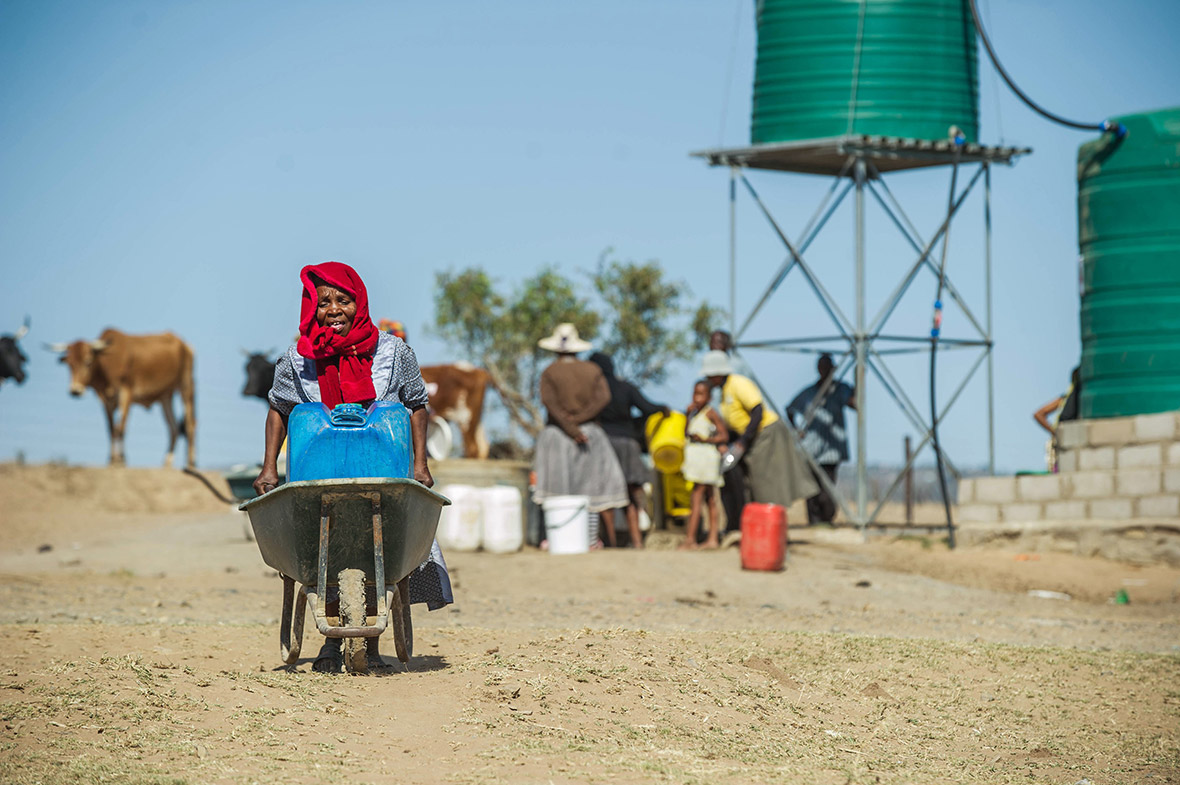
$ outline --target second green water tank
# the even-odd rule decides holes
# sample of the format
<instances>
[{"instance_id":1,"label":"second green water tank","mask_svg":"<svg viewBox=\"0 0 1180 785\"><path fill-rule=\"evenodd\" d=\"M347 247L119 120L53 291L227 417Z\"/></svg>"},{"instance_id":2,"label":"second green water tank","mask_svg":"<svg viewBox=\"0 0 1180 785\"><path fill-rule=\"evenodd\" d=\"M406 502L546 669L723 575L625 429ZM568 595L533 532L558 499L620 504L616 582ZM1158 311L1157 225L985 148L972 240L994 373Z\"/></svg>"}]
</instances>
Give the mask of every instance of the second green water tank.
<instances>
[{"instance_id":1,"label":"second green water tank","mask_svg":"<svg viewBox=\"0 0 1180 785\"><path fill-rule=\"evenodd\" d=\"M946 139L952 124L961 128L969 142L978 142L978 74L976 37L967 0L757 0L758 41L751 130L751 143L760 144L858 134L937 140Z\"/></svg>"},{"instance_id":2,"label":"second green water tank","mask_svg":"<svg viewBox=\"0 0 1180 785\"><path fill-rule=\"evenodd\" d=\"M1128 130L1121 140L1111 133L1081 146L1078 155L1079 246L1082 255L1083 289L1081 304L1082 376L1081 416L1110 417L1180 410L1180 107L1118 118Z\"/></svg>"}]
</instances>

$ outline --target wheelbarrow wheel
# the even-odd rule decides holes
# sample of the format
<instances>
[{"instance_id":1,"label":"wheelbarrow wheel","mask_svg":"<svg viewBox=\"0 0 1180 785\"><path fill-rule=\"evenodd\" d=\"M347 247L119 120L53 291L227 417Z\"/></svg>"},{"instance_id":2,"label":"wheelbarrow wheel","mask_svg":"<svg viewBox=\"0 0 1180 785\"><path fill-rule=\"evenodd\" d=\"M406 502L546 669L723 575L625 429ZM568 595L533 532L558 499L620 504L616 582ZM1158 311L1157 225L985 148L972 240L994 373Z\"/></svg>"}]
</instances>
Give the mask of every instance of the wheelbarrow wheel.
<instances>
[{"instance_id":1,"label":"wheelbarrow wheel","mask_svg":"<svg viewBox=\"0 0 1180 785\"><path fill-rule=\"evenodd\" d=\"M363 570L349 569L340 572L338 577L339 587L339 609L341 625L345 627L366 626L365 576ZM343 653L346 673L363 674L367 672L367 660L365 639L360 637L349 637L344 639Z\"/></svg>"},{"instance_id":2,"label":"wheelbarrow wheel","mask_svg":"<svg viewBox=\"0 0 1180 785\"><path fill-rule=\"evenodd\" d=\"M302 592L296 592L295 580L283 574L283 604L280 625L280 638L281 656L286 664L293 665L298 661L301 649L306 606L306 599Z\"/></svg>"},{"instance_id":3,"label":"wheelbarrow wheel","mask_svg":"<svg viewBox=\"0 0 1180 785\"><path fill-rule=\"evenodd\" d=\"M408 665L412 656L413 644L413 636L408 587L408 576L397 583L397 590L394 594L394 603L390 610L396 654L399 660Z\"/></svg>"}]
</instances>

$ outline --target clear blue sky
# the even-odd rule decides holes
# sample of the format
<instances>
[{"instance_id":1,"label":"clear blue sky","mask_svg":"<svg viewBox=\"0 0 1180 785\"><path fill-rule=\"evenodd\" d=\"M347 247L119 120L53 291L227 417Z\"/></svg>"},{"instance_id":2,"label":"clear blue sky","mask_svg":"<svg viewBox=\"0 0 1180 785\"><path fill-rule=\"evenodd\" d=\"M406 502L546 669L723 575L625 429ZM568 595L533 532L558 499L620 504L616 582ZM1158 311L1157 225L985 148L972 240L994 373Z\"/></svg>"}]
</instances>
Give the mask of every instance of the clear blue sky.
<instances>
[{"instance_id":1,"label":"clear blue sky","mask_svg":"<svg viewBox=\"0 0 1180 785\"><path fill-rule=\"evenodd\" d=\"M0 252L7 297L0 330L11 331L30 313L29 380L0 390L0 458L104 463L108 444L99 403L67 397L67 372L39 344L95 336L108 324L130 332L175 331L197 354L199 464L213 468L260 458L264 403L242 398L243 349L286 347L297 327L300 265L334 258L354 265L368 281L375 315L403 319L423 363L447 361L455 354L427 334L434 271L481 264L507 285L549 263L577 276L609 245L623 258L655 259L719 307L728 305L726 174L687 156L694 149L747 144L754 44L751 0L657 0L586 3L512 2L71 2L2 0L0 9ZM1041 466L1043 442L1030 413L1061 390L1079 354L1074 155L1089 135L1050 125L1016 103L985 62L981 65L982 141L1032 146L1036 153L993 176L998 464L1007 469ZM1180 4L1166 0L982 0L996 47L1024 89L1061 114L1092 119L1178 104ZM739 312L747 310L782 257L773 237L745 203L741 214ZM755 172L752 178L793 236L802 228L826 180ZM945 427L946 447L961 465L981 465L986 459L982 385L974 387ZM870 313L912 257L878 218L870 221ZM939 223L948 172L901 174L893 185L926 235ZM831 237L808 256L833 290L851 297L850 213L843 213ZM751 335L796 334L813 326L800 279L793 276ZM870 459L894 461L907 425L878 387L870 386ZM981 307L977 205L951 240L950 273ZM158 465L166 442L161 415L133 410L126 449L131 465ZM750 356L779 403L814 376L810 361ZM928 321L933 280L924 278L897 325L920 332ZM652 397L684 406L694 369L685 364ZM899 364L919 408L926 406L924 367ZM950 312L947 334L964 333Z\"/></svg>"}]
</instances>

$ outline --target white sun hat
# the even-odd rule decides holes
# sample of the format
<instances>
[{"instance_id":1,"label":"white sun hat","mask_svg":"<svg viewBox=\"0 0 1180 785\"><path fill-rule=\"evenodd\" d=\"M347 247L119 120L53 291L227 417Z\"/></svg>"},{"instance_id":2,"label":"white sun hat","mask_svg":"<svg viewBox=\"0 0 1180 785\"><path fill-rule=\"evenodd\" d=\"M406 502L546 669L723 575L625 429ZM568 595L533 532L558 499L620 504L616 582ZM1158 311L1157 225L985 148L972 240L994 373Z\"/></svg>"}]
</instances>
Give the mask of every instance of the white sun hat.
<instances>
[{"instance_id":1,"label":"white sun hat","mask_svg":"<svg viewBox=\"0 0 1180 785\"><path fill-rule=\"evenodd\" d=\"M733 373L729 356L724 351L716 350L705 353L702 363L701 372L703 377L722 376L727 376Z\"/></svg>"},{"instance_id":2,"label":"white sun hat","mask_svg":"<svg viewBox=\"0 0 1180 785\"><path fill-rule=\"evenodd\" d=\"M538 342L538 346L543 349L559 353L578 353L592 349L592 344L580 338L576 327L571 323L561 323L555 329L553 335L543 338Z\"/></svg>"}]
</instances>

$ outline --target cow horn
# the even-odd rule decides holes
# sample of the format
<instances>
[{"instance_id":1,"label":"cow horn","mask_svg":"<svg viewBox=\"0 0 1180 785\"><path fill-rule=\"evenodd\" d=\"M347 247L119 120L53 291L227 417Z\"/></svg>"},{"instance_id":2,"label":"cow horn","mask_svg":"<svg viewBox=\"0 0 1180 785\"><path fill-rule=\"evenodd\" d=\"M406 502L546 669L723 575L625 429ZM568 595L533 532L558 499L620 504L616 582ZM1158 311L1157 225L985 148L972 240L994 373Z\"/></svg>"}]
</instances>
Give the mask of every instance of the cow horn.
<instances>
[{"instance_id":1,"label":"cow horn","mask_svg":"<svg viewBox=\"0 0 1180 785\"><path fill-rule=\"evenodd\" d=\"M60 354L65 353L68 348L68 344L64 343L44 343L43 345L46 350Z\"/></svg>"},{"instance_id":2,"label":"cow horn","mask_svg":"<svg viewBox=\"0 0 1180 785\"><path fill-rule=\"evenodd\" d=\"M244 348L240 348L240 351L243 356L248 358L252 356L252 353L247 350Z\"/></svg>"},{"instance_id":3,"label":"cow horn","mask_svg":"<svg viewBox=\"0 0 1180 785\"><path fill-rule=\"evenodd\" d=\"M107 348L108 345L106 341L99 339L88 342L90 346L94 351L101 351Z\"/></svg>"},{"instance_id":4,"label":"cow horn","mask_svg":"<svg viewBox=\"0 0 1180 785\"><path fill-rule=\"evenodd\" d=\"M30 318L27 314L22 325L17 331L14 336L14 340L20 340L29 332L30 324Z\"/></svg>"}]
</instances>

